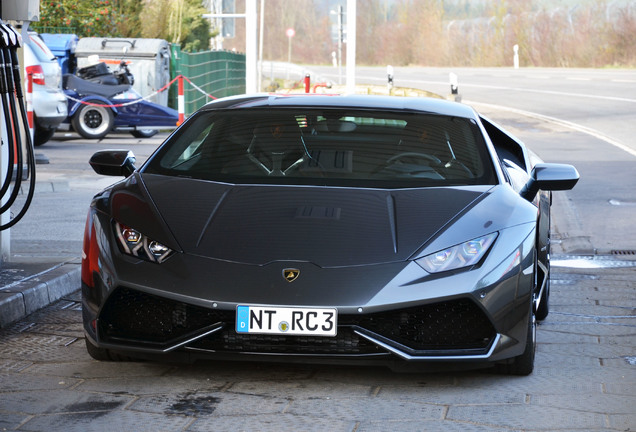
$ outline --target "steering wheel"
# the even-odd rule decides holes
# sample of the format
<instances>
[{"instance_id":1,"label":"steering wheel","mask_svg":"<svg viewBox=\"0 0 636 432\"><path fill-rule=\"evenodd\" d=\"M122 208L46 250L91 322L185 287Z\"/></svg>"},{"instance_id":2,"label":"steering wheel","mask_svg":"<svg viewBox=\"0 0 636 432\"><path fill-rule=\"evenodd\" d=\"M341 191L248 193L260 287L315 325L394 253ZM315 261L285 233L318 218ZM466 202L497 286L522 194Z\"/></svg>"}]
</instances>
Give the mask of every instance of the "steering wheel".
<instances>
[{"instance_id":1,"label":"steering wheel","mask_svg":"<svg viewBox=\"0 0 636 432\"><path fill-rule=\"evenodd\" d=\"M292 163L284 167L283 160L286 155L286 152L274 152L270 154L272 166L271 170L263 161L261 161L258 157L251 153L248 153L249 160L253 163L263 172L269 176L285 176L294 171L298 169L305 160L302 156Z\"/></svg>"},{"instance_id":2,"label":"steering wheel","mask_svg":"<svg viewBox=\"0 0 636 432\"><path fill-rule=\"evenodd\" d=\"M474 178L473 172L464 164L455 159L453 159L443 166L448 171L453 170L455 174L459 175L460 173L465 174L464 178Z\"/></svg>"},{"instance_id":3,"label":"steering wheel","mask_svg":"<svg viewBox=\"0 0 636 432\"><path fill-rule=\"evenodd\" d=\"M424 159L427 161L433 163L429 165L438 166L443 164L440 159L432 155L424 153L416 152L404 152L393 156L388 159L382 164L376 168L372 171L371 175L374 175L386 169L397 162L404 158L415 158Z\"/></svg>"},{"instance_id":4,"label":"steering wheel","mask_svg":"<svg viewBox=\"0 0 636 432\"><path fill-rule=\"evenodd\" d=\"M415 158L425 159L428 161L433 162L434 165L441 165L442 163L440 159L432 155L424 153L416 152L404 152L393 156L387 159L385 166L387 166L397 162L401 159L406 158L410 158L408 157Z\"/></svg>"}]
</instances>

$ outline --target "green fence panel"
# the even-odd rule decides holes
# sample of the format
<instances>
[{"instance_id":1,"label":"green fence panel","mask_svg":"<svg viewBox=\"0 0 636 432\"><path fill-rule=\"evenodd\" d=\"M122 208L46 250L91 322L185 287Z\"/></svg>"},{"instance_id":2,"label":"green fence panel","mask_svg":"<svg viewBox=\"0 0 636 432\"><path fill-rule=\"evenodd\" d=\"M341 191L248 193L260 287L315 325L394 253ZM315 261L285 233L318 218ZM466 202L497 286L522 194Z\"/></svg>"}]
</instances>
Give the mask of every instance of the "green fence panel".
<instances>
[{"instance_id":1,"label":"green fence panel","mask_svg":"<svg viewBox=\"0 0 636 432\"><path fill-rule=\"evenodd\" d=\"M205 94L195 88L186 81L184 83L185 113L187 117L206 103L212 100L206 94L218 98L245 93L245 55L227 51L206 51L191 53L181 51L179 45L171 44L171 74L172 78L182 74L202 90ZM173 85L170 90L169 103L171 107L177 109L177 86Z\"/></svg>"}]
</instances>

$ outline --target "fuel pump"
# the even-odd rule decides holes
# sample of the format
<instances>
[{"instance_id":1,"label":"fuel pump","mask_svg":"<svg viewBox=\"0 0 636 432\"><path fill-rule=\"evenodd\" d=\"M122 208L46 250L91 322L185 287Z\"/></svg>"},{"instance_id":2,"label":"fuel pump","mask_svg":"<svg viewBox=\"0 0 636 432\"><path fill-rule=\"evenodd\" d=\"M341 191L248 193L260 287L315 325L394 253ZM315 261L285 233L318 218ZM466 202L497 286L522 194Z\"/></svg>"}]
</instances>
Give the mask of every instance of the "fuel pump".
<instances>
[{"instance_id":1,"label":"fuel pump","mask_svg":"<svg viewBox=\"0 0 636 432\"><path fill-rule=\"evenodd\" d=\"M17 223L24 216L32 201L35 187L35 162L33 150L33 144L30 136L20 75L20 66L18 60L17 49L23 44L20 34L9 25L0 20L0 95L1 113L3 118L2 127L3 131L2 136L3 160L6 154L6 162L0 166L0 214L7 212L15 202L22 186L25 161L29 183L25 201L21 208L10 221L0 224L0 231L6 230Z\"/></svg>"}]
</instances>

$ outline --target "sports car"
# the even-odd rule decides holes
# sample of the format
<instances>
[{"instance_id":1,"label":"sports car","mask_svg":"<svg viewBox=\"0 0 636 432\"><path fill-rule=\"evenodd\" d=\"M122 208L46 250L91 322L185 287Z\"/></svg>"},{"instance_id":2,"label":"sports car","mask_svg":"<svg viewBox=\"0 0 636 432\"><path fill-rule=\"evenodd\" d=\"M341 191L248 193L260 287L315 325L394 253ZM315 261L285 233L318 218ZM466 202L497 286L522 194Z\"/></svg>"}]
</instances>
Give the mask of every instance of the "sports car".
<instances>
[{"instance_id":1,"label":"sports car","mask_svg":"<svg viewBox=\"0 0 636 432\"><path fill-rule=\"evenodd\" d=\"M437 99L350 95L246 95L212 101L190 117L137 169L133 153L125 150L98 151L89 161L96 173L126 177L93 197L86 223L81 274L84 328L88 353L97 360L180 358L186 360L221 359L384 364L395 369L414 364L419 368L495 366L501 373L527 375L533 371L537 322L548 315L551 191L572 189L580 176L572 165L544 163L515 138L467 105Z\"/></svg>"}]
</instances>

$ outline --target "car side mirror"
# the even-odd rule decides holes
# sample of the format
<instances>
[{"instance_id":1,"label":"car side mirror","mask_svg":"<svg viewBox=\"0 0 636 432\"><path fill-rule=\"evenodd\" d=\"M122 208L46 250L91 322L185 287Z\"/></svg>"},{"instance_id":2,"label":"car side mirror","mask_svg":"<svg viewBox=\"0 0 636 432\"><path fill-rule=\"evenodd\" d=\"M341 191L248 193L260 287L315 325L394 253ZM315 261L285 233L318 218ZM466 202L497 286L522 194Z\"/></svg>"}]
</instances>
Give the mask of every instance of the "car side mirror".
<instances>
[{"instance_id":1,"label":"car side mirror","mask_svg":"<svg viewBox=\"0 0 636 432\"><path fill-rule=\"evenodd\" d=\"M135 165L136 159L132 151L124 150L104 150L95 153L90 159L89 163L95 172L100 175L117 176L129 177L136 169Z\"/></svg>"},{"instance_id":2,"label":"car side mirror","mask_svg":"<svg viewBox=\"0 0 636 432\"><path fill-rule=\"evenodd\" d=\"M539 190L549 191L566 190L570 190L575 186L579 179L579 174L574 166L566 164L540 163L533 168L530 174L530 178L523 188L521 189L520 194L523 198L529 201L533 201Z\"/></svg>"}]
</instances>

